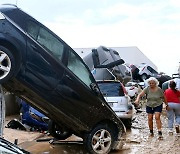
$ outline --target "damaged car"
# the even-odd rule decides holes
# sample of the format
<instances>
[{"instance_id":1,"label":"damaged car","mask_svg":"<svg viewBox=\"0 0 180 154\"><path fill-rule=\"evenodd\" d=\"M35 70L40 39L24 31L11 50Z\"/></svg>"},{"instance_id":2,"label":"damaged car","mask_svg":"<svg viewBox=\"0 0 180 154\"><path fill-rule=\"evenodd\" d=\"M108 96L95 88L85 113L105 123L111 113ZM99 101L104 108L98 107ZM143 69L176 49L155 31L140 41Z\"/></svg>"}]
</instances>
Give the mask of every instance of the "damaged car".
<instances>
[{"instance_id":1,"label":"damaged car","mask_svg":"<svg viewBox=\"0 0 180 154\"><path fill-rule=\"evenodd\" d=\"M92 49L92 52L87 55L83 58L84 61L87 65L91 71L93 75L96 80L108 80L117 79L121 81L124 85L126 83L132 79L132 75L131 70L125 63L126 62L122 59L117 51L111 48L108 48L104 46L99 46L98 48Z\"/></svg>"},{"instance_id":2,"label":"damaged car","mask_svg":"<svg viewBox=\"0 0 180 154\"><path fill-rule=\"evenodd\" d=\"M17 146L16 144L12 143L5 139L1 137L0 138L0 153L3 154L31 154L29 152Z\"/></svg>"},{"instance_id":3,"label":"damaged car","mask_svg":"<svg viewBox=\"0 0 180 154\"><path fill-rule=\"evenodd\" d=\"M133 112L133 107L130 101L130 97L127 94L127 92L124 86L120 81L114 80L103 80L101 81L97 81L99 87L105 99L116 114L122 121L125 125L127 129L130 129L132 124Z\"/></svg>"},{"instance_id":4,"label":"damaged car","mask_svg":"<svg viewBox=\"0 0 180 154\"><path fill-rule=\"evenodd\" d=\"M160 76L158 72L150 66L145 63L141 63L138 67L139 71L139 76L141 77L141 81L144 81L150 77L154 77L158 79L159 77L160 79Z\"/></svg>"},{"instance_id":5,"label":"damaged car","mask_svg":"<svg viewBox=\"0 0 180 154\"><path fill-rule=\"evenodd\" d=\"M48 128L49 118L34 108L32 107L27 103L23 100L22 99L18 99L20 108L20 119L22 123L23 124L28 125L30 128L30 130L35 130L44 131L48 130Z\"/></svg>"},{"instance_id":6,"label":"damaged car","mask_svg":"<svg viewBox=\"0 0 180 154\"><path fill-rule=\"evenodd\" d=\"M1 5L0 8L0 84L8 91L15 94L15 95L24 100L33 107L51 119L49 126L50 134L59 139L65 139L72 134L82 137L86 148L91 153L107 153L112 149L119 149L122 145L123 136L126 132L125 126L108 104L100 91L96 81L87 66L77 53L66 43L52 31L16 6L14 5Z\"/></svg>"}]
</instances>

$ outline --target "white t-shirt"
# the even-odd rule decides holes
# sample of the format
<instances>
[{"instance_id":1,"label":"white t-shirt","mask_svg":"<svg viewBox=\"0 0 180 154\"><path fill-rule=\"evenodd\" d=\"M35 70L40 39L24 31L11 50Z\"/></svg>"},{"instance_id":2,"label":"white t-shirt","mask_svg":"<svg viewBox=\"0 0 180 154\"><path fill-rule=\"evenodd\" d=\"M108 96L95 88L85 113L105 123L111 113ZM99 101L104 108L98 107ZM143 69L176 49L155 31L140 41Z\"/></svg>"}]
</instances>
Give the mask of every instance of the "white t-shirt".
<instances>
[{"instance_id":1,"label":"white t-shirt","mask_svg":"<svg viewBox=\"0 0 180 154\"><path fill-rule=\"evenodd\" d=\"M174 79L173 79L176 84L176 88L179 90L180 90L180 78L176 78Z\"/></svg>"}]
</instances>

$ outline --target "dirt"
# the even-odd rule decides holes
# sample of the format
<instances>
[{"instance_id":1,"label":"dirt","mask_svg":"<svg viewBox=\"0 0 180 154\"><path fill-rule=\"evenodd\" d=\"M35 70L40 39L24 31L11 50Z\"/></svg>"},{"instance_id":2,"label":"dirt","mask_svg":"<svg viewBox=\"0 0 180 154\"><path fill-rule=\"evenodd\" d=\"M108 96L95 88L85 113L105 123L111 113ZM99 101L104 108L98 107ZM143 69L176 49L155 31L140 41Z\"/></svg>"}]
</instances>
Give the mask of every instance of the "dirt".
<instances>
[{"instance_id":1,"label":"dirt","mask_svg":"<svg viewBox=\"0 0 180 154\"><path fill-rule=\"evenodd\" d=\"M144 110L141 111L143 112L135 113L134 118L131 130L127 130L127 133L125 145L124 145L122 150L114 151L110 152L113 154L169 154L179 154L180 146L180 136L174 132L173 136L168 134L167 123L166 111L164 109L161 118L163 127L162 128L163 136L163 140L159 140L158 138L155 121L154 119L154 130L155 136L153 137L149 137L149 132L147 122L147 116ZM32 153L64 153L68 154L73 153L78 153L82 154L87 153L83 146L82 141L82 139L75 136L73 136L64 141L58 143L53 145L48 142L37 142L34 140L39 139L47 138L47 134L42 133L38 132L33 132L17 130L12 129L8 128L4 128L4 138L12 142L16 139L18 139L18 144L25 149L31 152ZM10 119L14 118L14 116L12 117L6 117L6 124Z\"/></svg>"},{"instance_id":2,"label":"dirt","mask_svg":"<svg viewBox=\"0 0 180 154\"><path fill-rule=\"evenodd\" d=\"M155 121L155 118L154 121L154 137L149 137L149 132L147 120L147 116L145 110L142 110L144 111L140 113L136 113L134 117L136 119L133 121L132 130L127 132L126 143L123 148L122 153L123 151L123 154L148 154L179 154L180 146L180 135L175 133L175 129L173 135L169 135L168 133L167 122L167 117L166 112L164 109L161 118L162 124L163 140L159 140L158 137Z\"/></svg>"},{"instance_id":3,"label":"dirt","mask_svg":"<svg viewBox=\"0 0 180 154\"><path fill-rule=\"evenodd\" d=\"M37 138L41 137L43 134L39 132L33 131L24 131L16 129L6 128L4 128L3 135L4 138L13 143L14 143L15 139L18 139L18 142L19 144L27 141L32 141L36 139ZM14 115L12 116L7 116L5 120L5 126L7 126L7 124L10 120L14 119L18 119L19 118L18 115Z\"/></svg>"}]
</instances>

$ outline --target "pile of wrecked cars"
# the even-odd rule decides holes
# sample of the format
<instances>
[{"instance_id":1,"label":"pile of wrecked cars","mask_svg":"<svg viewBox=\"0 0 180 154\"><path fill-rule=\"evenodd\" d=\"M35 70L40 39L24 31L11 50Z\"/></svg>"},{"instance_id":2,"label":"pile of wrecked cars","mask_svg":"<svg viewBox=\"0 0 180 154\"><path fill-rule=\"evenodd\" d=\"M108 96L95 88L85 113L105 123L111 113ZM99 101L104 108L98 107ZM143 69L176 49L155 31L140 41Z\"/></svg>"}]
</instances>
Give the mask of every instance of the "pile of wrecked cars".
<instances>
[{"instance_id":1,"label":"pile of wrecked cars","mask_svg":"<svg viewBox=\"0 0 180 154\"><path fill-rule=\"evenodd\" d=\"M123 137L126 131L125 126L105 100L101 92L93 75L88 67L79 55L67 44L59 37L38 21L14 5L1 5L0 10L0 84L8 91L14 94L45 115L50 119L50 123L49 128L51 135L59 139L65 139L71 135L74 134L82 138L86 149L91 153L107 153L112 149L119 149L122 145L123 141Z\"/></svg>"}]
</instances>

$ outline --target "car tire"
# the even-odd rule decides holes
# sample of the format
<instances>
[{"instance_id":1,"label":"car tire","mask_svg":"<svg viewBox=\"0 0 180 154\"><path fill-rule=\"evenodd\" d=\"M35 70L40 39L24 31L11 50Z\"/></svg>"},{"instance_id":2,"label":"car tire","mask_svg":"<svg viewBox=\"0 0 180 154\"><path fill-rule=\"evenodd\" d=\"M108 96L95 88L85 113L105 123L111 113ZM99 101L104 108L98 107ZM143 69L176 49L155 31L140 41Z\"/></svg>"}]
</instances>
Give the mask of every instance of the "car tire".
<instances>
[{"instance_id":1,"label":"car tire","mask_svg":"<svg viewBox=\"0 0 180 154\"><path fill-rule=\"evenodd\" d=\"M55 121L49 120L48 126L48 130L50 134L51 135L55 138L59 140L63 140L66 139L72 135L71 131L67 129L66 129L63 127L61 127L54 122Z\"/></svg>"},{"instance_id":2,"label":"car tire","mask_svg":"<svg viewBox=\"0 0 180 154\"><path fill-rule=\"evenodd\" d=\"M148 79L148 78L147 74L142 74L141 78L142 80L143 81L147 79Z\"/></svg>"},{"instance_id":3,"label":"car tire","mask_svg":"<svg viewBox=\"0 0 180 154\"><path fill-rule=\"evenodd\" d=\"M10 51L10 50L2 46L0 46L0 84L4 83L12 77L16 71L15 59L13 55Z\"/></svg>"},{"instance_id":4,"label":"car tire","mask_svg":"<svg viewBox=\"0 0 180 154\"><path fill-rule=\"evenodd\" d=\"M84 144L86 148L88 151L89 152L93 154L100 154L109 153L112 148L113 143L117 137L115 134L119 134L114 132L117 132L112 130L114 129L109 127L105 124L99 124L98 126L94 128L91 132L85 135L84 140Z\"/></svg>"},{"instance_id":5,"label":"car tire","mask_svg":"<svg viewBox=\"0 0 180 154\"><path fill-rule=\"evenodd\" d=\"M126 120L122 120L126 128L127 129L131 129L132 125L132 119L124 119Z\"/></svg>"}]
</instances>

